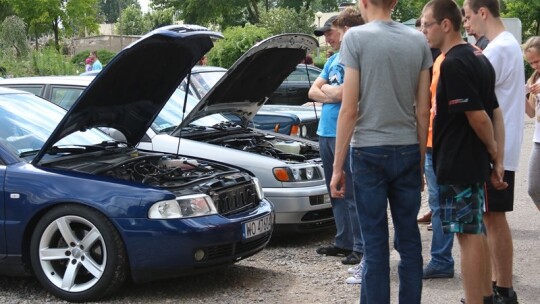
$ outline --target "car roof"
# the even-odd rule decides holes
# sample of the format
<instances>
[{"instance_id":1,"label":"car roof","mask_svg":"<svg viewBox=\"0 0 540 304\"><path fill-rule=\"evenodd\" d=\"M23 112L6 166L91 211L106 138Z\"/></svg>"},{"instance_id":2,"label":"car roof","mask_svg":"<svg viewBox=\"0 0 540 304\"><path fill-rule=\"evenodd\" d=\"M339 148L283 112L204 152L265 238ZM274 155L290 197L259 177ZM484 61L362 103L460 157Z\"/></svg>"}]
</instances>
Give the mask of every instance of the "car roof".
<instances>
[{"instance_id":1,"label":"car roof","mask_svg":"<svg viewBox=\"0 0 540 304\"><path fill-rule=\"evenodd\" d=\"M43 84L66 85L76 85L87 86L95 78L93 77L67 76L38 76L36 77L21 77L5 79L0 79L0 85L9 84L15 85L20 84Z\"/></svg>"},{"instance_id":2,"label":"car roof","mask_svg":"<svg viewBox=\"0 0 540 304\"><path fill-rule=\"evenodd\" d=\"M18 90L10 88L0 86L0 95L15 94L32 94L25 91Z\"/></svg>"}]
</instances>

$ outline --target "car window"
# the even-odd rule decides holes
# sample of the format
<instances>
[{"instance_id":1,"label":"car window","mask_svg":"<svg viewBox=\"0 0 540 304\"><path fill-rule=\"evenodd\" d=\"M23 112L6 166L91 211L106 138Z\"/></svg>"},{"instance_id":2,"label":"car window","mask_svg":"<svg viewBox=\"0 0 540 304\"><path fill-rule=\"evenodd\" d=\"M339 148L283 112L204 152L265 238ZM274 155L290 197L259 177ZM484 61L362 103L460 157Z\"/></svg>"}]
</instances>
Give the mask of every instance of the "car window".
<instances>
[{"instance_id":1,"label":"car window","mask_svg":"<svg viewBox=\"0 0 540 304\"><path fill-rule=\"evenodd\" d=\"M44 85L7 85L7 87L24 91L31 93L37 96L43 96L43 93Z\"/></svg>"},{"instance_id":2,"label":"car window","mask_svg":"<svg viewBox=\"0 0 540 304\"><path fill-rule=\"evenodd\" d=\"M19 155L24 152L40 149L56 127L65 114L65 110L45 100L29 94L6 94L0 96L0 131L0 139ZM61 145L91 145L98 144L111 138L96 129L90 129L84 132L78 131L69 135L62 139L56 144Z\"/></svg>"},{"instance_id":3,"label":"car window","mask_svg":"<svg viewBox=\"0 0 540 304\"><path fill-rule=\"evenodd\" d=\"M186 113L182 113L184 106L185 92L179 89L177 89L153 122L152 128L157 134L165 130L172 131L170 129L179 125L185 115L186 115L198 104L198 100L188 93L188 97L186 107ZM210 126L229 120L220 114L214 114L198 119L193 123L200 126Z\"/></svg>"},{"instance_id":4,"label":"car window","mask_svg":"<svg viewBox=\"0 0 540 304\"><path fill-rule=\"evenodd\" d=\"M314 82L319 75L321 73L316 70L312 70L314 69L307 68L307 73L305 67L298 67L288 76L286 80L289 81L303 81L307 82L308 80L308 76L310 82Z\"/></svg>"},{"instance_id":5,"label":"car window","mask_svg":"<svg viewBox=\"0 0 540 304\"><path fill-rule=\"evenodd\" d=\"M51 101L56 104L65 109L69 109L74 103L80 95L83 92L84 88L69 87L53 87L51 91Z\"/></svg>"}]
</instances>

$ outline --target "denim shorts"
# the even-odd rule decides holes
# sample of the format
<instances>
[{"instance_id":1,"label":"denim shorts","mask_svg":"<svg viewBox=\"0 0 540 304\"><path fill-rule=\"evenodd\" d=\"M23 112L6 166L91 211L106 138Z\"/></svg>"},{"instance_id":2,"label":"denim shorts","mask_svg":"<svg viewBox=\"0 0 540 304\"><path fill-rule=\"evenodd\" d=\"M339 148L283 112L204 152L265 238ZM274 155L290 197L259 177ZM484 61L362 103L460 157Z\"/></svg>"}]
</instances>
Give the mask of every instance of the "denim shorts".
<instances>
[{"instance_id":1,"label":"denim shorts","mask_svg":"<svg viewBox=\"0 0 540 304\"><path fill-rule=\"evenodd\" d=\"M472 183L474 184L450 185L439 185L440 194L439 194L441 213L441 219L444 233L454 233L479 234L484 232L483 220L483 216L485 200L485 183Z\"/></svg>"}]
</instances>

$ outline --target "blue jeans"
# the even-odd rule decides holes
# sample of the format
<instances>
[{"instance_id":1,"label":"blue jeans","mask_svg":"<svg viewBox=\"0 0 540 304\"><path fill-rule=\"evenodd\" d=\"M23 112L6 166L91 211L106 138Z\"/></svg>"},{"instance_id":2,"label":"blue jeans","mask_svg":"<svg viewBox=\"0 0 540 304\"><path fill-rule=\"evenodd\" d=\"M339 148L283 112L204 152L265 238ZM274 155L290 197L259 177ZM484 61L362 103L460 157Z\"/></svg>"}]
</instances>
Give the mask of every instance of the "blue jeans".
<instances>
[{"instance_id":1,"label":"blue jeans","mask_svg":"<svg viewBox=\"0 0 540 304\"><path fill-rule=\"evenodd\" d=\"M344 198L340 199L336 198L331 198L332 211L335 219L336 227L335 246L341 248L363 253L363 243L360 231L360 226L357 215L356 204L354 198L353 185L350 170L349 156L344 165L344 169L346 176L346 192ZM329 186L332 175L335 152L335 137L321 137L319 139L320 154L322 159L327 188L330 189Z\"/></svg>"},{"instance_id":2,"label":"blue jeans","mask_svg":"<svg viewBox=\"0 0 540 304\"><path fill-rule=\"evenodd\" d=\"M432 156L432 152L427 152L425 159L425 174L428 191L428 199L429 207L432 212L432 219L431 217L432 229L431 258L429 266L444 272L454 272L454 261L452 255L452 250L454 237L454 233L444 234L441 221L441 213L439 201L439 187L437 183L436 175L433 168Z\"/></svg>"},{"instance_id":3,"label":"blue jeans","mask_svg":"<svg viewBox=\"0 0 540 304\"><path fill-rule=\"evenodd\" d=\"M390 294L389 259L390 255L387 210L389 204L394 227L394 247L399 253L401 259L398 268L399 282L399 303L416 304L421 302L422 280L422 247L419 229L416 221L421 202L421 175L419 145L384 146L353 148L351 152L352 171L354 179L354 190L364 243L364 250L365 264L361 289L360 303L390 303Z\"/></svg>"}]
</instances>

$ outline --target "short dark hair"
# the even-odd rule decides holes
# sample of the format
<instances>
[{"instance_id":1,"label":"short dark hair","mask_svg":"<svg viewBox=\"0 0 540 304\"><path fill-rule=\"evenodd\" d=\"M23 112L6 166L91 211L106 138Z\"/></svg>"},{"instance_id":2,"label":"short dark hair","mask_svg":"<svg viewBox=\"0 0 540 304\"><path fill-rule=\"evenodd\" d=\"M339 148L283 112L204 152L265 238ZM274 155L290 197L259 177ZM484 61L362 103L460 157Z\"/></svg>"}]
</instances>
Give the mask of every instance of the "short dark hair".
<instances>
[{"instance_id":1,"label":"short dark hair","mask_svg":"<svg viewBox=\"0 0 540 304\"><path fill-rule=\"evenodd\" d=\"M479 9L483 7L487 8L491 14L495 17L500 17L500 5L498 0L466 0L464 4L464 5L467 4L474 13L477 14Z\"/></svg>"},{"instance_id":2,"label":"short dark hair","mask_svg":"<svg viewBox=\"0 0 540 304\"><path fill-rule=\"evenodd\" d=\"M432 11L433 18L440 24L444 19L448 19L451 23L455 31L460 31L462 23L462 15L459 7L455 1L451 0L431 0L424 6L424 10L430 8Z\"/></svg>"},{"instance_id":3,"label":"short dark hair","mask_svg":"<svg viewBox=\"0 0 540 304\"><path fill-rule=\"evenodd\" d=\"M339 27L352 27L364 24L365 22L362 17L360 11L356 8L352 6L347 6L343 11L339 13L337 17L332 23L332 25Z\"/></svg>"},{"instance_id":4,"label":"short dark hair","mask_svg":"<svg viewBox=\"0 0 540 304\"><path fill-rule=\"evenodd\" d=\"M416 19L415 23L415 27L421 27L421 17L420 17Z\"/></svg>"},{"instance_id":5,"label":"short dark hair","mask_svg":"<svg viewBox=\"0 0 540 304\"><path fill-rule=\"evenodd\" d=\"M369 2L375 6L384 8L388 9L389 8L393 8L393 4L395 5L397 2L397 0L369 0Z\"/></svg>"}]
</instances>

